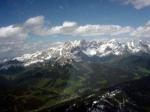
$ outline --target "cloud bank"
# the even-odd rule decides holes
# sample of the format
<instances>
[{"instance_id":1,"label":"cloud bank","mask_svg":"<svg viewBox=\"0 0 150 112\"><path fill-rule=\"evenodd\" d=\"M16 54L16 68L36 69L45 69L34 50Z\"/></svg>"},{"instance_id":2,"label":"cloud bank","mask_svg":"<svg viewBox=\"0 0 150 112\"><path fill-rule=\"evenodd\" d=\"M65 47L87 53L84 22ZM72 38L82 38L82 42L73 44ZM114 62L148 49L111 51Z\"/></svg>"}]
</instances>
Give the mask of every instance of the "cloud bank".
<instances>
[{"instance_id":1,"label":"cloud bank","mask_svg":"<svg viewBox=\"0 0 150 112\"><path fill-rule=\"evenodd\" d=\"M131 26L110 25L98 25L100 24L94 25L90 24L84 25L79 25L78 23L74 22L66 21L62 23L62 25L50 27L48 27L44 25L44 21L45 21L43 16L39 16L31 18L30 18L23 23L22 25L12 25L0 28L0 39L6 39L11 40L15 39L22 40L26 39L30 33L31 34L39 36L46 36L57 35L61 35L80 36L117 36L121 35L126 34L129 36L142 37L149 37L150 27L150 21L148 21L145 25L135 28Z\"/></svg>"},{"instance_id":2,"label":"cloud bank","mask_svg":"<svg viewBox=\"0 0 150 112\"><path fill-rule=\"evenodd\" d=\"M62 25L50 27L44 25L44 21L45 21L43 16L38 16L36 17L30 18L27 20L21 25L12 25L0 28L0 39L6 39L10 40L14 38L20 40L24 40L30 34L40 36L46 36L57 35L61 35L80 36L117 36L125 34L129 34L127 35L132 36L138 37L140 36L144 37L148 37L150 29L150 21L149 21L144 25L137 28L135 28L131 26L110 25L98 25L100 24L94 25L90 24L84 25L79 25L78 23L74 22L66 21L62 23Z\"/></svg>"}]
</instances>

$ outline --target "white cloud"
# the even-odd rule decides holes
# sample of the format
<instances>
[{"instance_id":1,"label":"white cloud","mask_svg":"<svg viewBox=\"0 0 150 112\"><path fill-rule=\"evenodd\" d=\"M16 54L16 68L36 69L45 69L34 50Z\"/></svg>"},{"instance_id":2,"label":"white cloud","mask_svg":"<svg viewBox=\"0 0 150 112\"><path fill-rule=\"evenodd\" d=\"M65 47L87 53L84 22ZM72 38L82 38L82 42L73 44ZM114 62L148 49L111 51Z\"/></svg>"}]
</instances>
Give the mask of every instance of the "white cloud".
<instances>
[{"instance_id":1,"label":"white cloud","mask_svg":"<svg viewBox=\"0 0 150 112\"><path fill-rule=\"evenodd\" d=\"M13 40L11 41L15 40L13 41L19 40L23 40L29 35L27 34L31 33L35 34L39 31L44 29L42 28L44 24L44 17L42 16L38 16L36 17L30 18L26 21L25 22L24 24L20 25L11 25L4 27L0 27L0 39Z\"/></svg>"},{"instance_id":2,"label":"white cloud","mask_svg":"<svg viewBox=\"0 0 150 112\"><path fill-rule=\"evenodd\" d=\"M40 35L44 30L43 26L44 28L44 16L36 16L38 17L29 18L28 21L27 19L23 25L23 27L24 31L28 33L32 33L36 35Z\"/></svg>"},{"instance_id":3,"label":"white cloud","mask_svg":"<svg viewBox=\"0 0 150 112\"><path fill-rule=\"evenodd\" d=\"M127 27L123 27L118 31L112 34L114 36L120 35L123 34L128 34L135 30L134 28L130 26L125 26Z\"/></svg>"},{"instance_id":4,"label":"white cloud","mask_svg":"<svg viewBox=\"0 0 150 112\"><path fill-rule=\"evenodd\" d=\"M65 21L62 26L65 27L73 27L77 25L77 23L75 22Z\"/></svg>"},{"instance_id":5,"label":"white cloud","mask_svg":"<svg viewBox=\"0 0 150 112\"><path fill-rule=\"evenodd\" d=\"M131 36L133 36L141 38L150 38L150 21L148 21L144 26L140 26L137 28L132 32L131 31Z\"/></svg>"},{"instance_id":6,"label":"white cloud","mask_svg":"<svg viewBox=\"0 0 150 112\"><path fill-rule=\"evenodd\" d=\"M30 18L21 25L16 26L12 25L5 27L1 27L0 30L0 39L5 38L7 38L7 40L11 40L16 39L16 38L24 40L22 39L24 39L29 35L27 34L31 34L39 36L43 36L58 35L62 35L79 36L117 36L125 34L128 34L132 32L132 31L136 29L130 26L123 26L125 27L118 25L99 25L101 24L94 25L90 24L84 25L80 25L75 22L71 22L67 21L63 22L63 24L58 26L49 27L44 25L44 17L42 16L38 16L36 17ZM136 30L136 32L141 32L140 30ZM149 24L150 24L149 21L145 26ZM146 28L148 29L147 26Z\"/></svg>"},{"instance_id":7,"label":"white cloud","mask_svg":"<svg viewBox=\"0 0 150 112\"><path fill-rule=\"evenodd\" d=\"M65 22L60 26L55 26L50 29L49 30L50 33L48 33L53 35L56 34L72 35L73 35L73 33L78 27L77 23L75 22L71 22L67 21Z\"/></svg>"},{"instance_id":8,"label":"white cloud","mask_svg":"<svg viewBox=\"0 0 150 112\"><path fill-rule=\"evenodd\" d=\"M45 21L43 16L38 16L36 17L30 18L27 20L21 25L12 25L0 28L0 39L12 40L13 41L20 40L24 40L29 35L27 34L31 34L39 36L46 36L57 35L61 35L80 36L118 36L126 34L130 36L141 37L148 37L150 34L150 21L147 22L144 26L140 26L136 28L134 28L130 26L110 25L102 25L98 24L94 25L90 24L84 25L79 25L78 23L74 22L65 21L62 25L50 27L44 25L44 21Z\"/></svg>"},{"instance_id":9,"label":"white cloud","mask_svg":"<svg viewBox=\"0 0 150 112\"><path fill-rule=\"evenodd\" d=\"M108 35L112 36L113 35L117 35L129 33L132 29L131 27L122 27L118 25L87 25L83 26L79 26L74 33L75 33L75 35L90 36L99 36Z\"/></svg>"},{"instance_id":10,"label":"white cloud","mask_svg":"<svg viewBox=\"0 0 150 112\"><path fill-rule=\"evenodd\" d=\"M131 4L137 9L142 9L142 8L150 6L150 0L119 0L125 4Z\"/></svg>"},{"instance_id":11,"label":"white cloud","mask_svg":"<svg viewBox=\"0 0 150 112\"><path fill-rule=\"evenodd\" d=\"M11 38L15 38L13 37L21 39L22 38L26 36L26 34L23 30L22 27L12 25L5 27L1 27L0 30L0 38L8 38L6 39Z\"/></svg>"},{"instance_id":12,"label":"white cloud","mask_svg":"<svg viewBox=\"0 0 150 112\"><path fill-rule=\"evenodd\" d=\"M39 26L43 25L44 21L44 16L36 16L38 17L29 18L27 21L26 19L25 26L32 26L30 27L35 26Z\"/></svg>"}]
</instances>

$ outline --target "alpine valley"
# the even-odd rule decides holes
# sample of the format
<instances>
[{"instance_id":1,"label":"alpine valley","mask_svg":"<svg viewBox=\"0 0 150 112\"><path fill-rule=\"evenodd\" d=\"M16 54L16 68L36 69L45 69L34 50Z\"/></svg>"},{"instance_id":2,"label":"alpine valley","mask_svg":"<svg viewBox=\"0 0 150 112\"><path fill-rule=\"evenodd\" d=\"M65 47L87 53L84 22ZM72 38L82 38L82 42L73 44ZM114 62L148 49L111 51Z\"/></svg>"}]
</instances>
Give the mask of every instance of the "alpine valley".
<instances>
[{"instance_id":1,"label":"alpine valley","mask_svg":"<svg viewBox=\"0 0 150 112\"><path fill-rule=\"evenodd\" d=\"M150 43L147 41L136 41L120 42L117 40L113 39L108 41L85 41L87 40L60 42L54 47L49 48L45 50L36 52L32 54L25 54L20 57L16 57L12 59L6 59L0 62L0 68L0 111L3 112L149 112L150 110L150 50Z\"/></svg>"}]
</instances>

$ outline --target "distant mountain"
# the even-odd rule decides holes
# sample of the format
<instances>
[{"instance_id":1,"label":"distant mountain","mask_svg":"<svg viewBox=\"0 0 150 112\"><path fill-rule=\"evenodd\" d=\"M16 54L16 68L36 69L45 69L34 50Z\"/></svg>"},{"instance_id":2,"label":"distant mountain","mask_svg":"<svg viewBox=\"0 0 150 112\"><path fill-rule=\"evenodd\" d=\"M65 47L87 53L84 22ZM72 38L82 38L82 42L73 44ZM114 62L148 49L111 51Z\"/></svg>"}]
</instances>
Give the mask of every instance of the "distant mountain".
<instances>
[{"instance_id":1,"label":"distant mountain","mask_svg":"<svg viewBox=\"0 0 150 112\"><path fill-rule=\"evenodd\" d=\"M17 57L10 61L15 61L15 60L21 63L21 65L26 66L33 65L31 64L41 63L47 61L55 61L60 63L61 64L68 63L72 61L87 61L91 60L96 57L97 59L100 58L108 56L116 56L129 54L133 54L142 52L146 53L150 53L150 45L148 42L140 41L131 41L123 43L120 42L114 39L113 39L109 41L87 41L83 40L79 41L69 41L62 43L55 47L52 47L44 51L39 51L32 54L24 54L23 56L19 57ZM6 68L10 66L10 64L6 66L3 66L3 68ZM3 62L7 62L9 61L5 61Z\"/></svg>"}]
</instances>

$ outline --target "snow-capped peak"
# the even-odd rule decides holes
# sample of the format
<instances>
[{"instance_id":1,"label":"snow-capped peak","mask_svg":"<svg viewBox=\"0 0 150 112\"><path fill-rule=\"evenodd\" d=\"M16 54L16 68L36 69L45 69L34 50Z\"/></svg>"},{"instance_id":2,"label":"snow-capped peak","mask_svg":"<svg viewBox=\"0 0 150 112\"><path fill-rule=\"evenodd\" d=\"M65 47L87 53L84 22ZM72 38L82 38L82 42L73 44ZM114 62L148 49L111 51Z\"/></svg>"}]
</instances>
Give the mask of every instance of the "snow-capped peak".
<instances>
[{"instance_id":1,"label":"snow-capped peak","mask_svg":"<svg viewBox=\"0 0 150 112\"><path fill-rule=\"evenodd\" d=\"M138 42L132 41L124 43L122 43L114 39L113 39L109 41L88 41L84 40L78 41L77 40L73 41L69 41L65 42L58 46L49 48L47 50L43 51L39 51L35 53L31 54L24 54L23 56L14 58L13 60L17 60L23 62L25 66L26 66L39 62L43 62L49 60L53 60L60 61L65 63L68 60L75 60L75 61L80 58L81 60L83 56L83 55L89 57L96 56L101 58L102 57L112 55L122 55L126 53L136 53L140 52L140 51L149 53L150 51L150 46L148 43L141 41Z\"/></svg>"}]
</instances>

